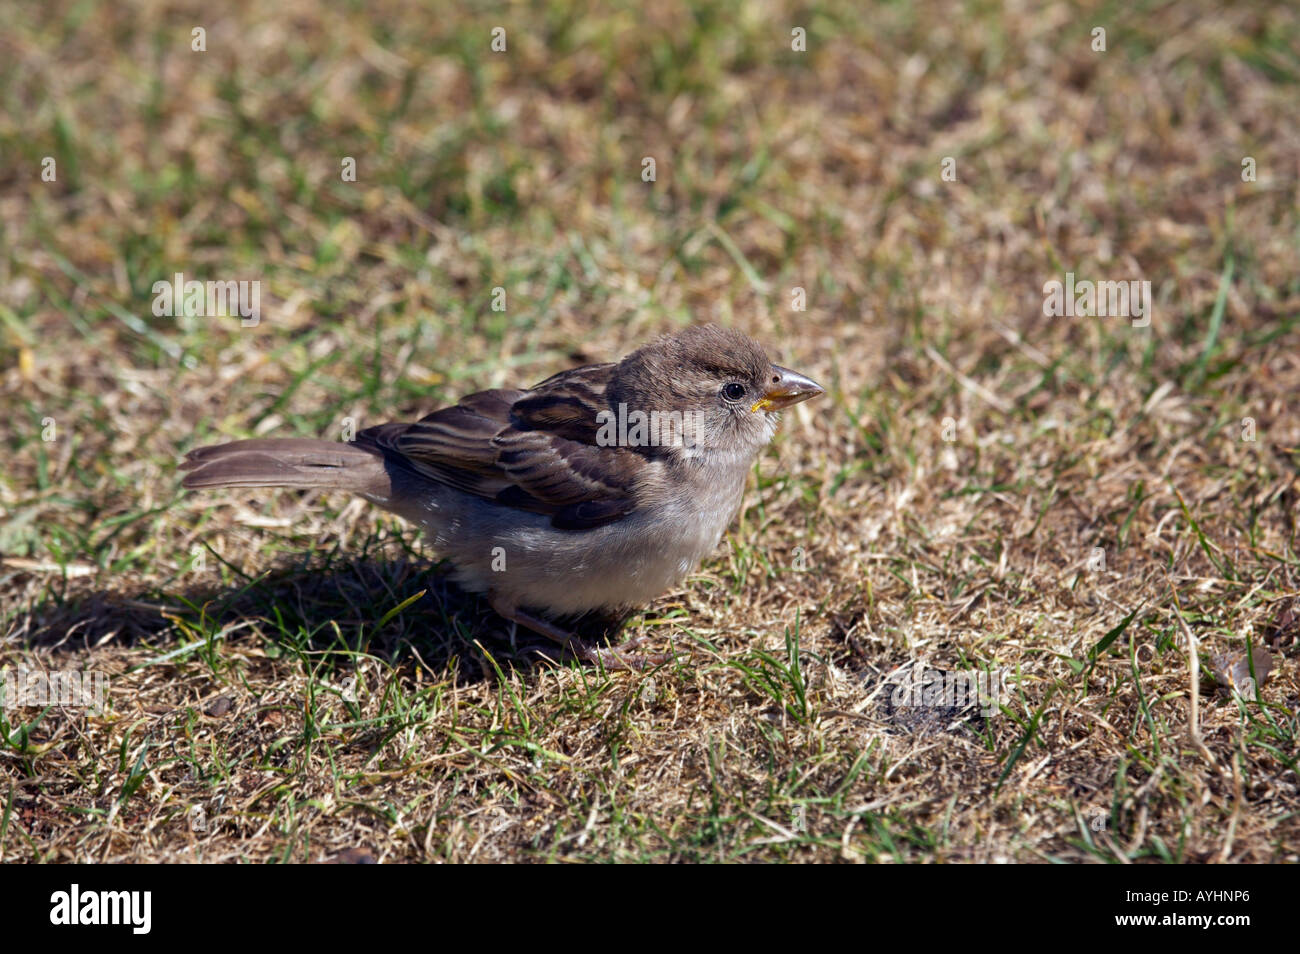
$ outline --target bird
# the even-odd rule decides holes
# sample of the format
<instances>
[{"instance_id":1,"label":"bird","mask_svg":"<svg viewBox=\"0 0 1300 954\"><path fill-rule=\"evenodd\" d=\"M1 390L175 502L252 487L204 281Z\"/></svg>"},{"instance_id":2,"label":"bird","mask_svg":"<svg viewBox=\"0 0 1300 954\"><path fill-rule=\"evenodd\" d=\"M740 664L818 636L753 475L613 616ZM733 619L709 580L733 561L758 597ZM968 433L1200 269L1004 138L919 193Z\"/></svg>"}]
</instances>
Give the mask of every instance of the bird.
<instances>
[{"instance_id":1,"label":"bird","mask_svg":"<svg viewBox=\"0 0 1300 954\"><path fill-rule=\"evenodd\" d=\"M589 645L563 621L604 614L626 615L678 584L714 550L740 509L748 473L775 433L780 411L826 392L807 376L772 363L759 343L733 328L699 323L652 340L615 362L590 364L560 372L528 388L479 390L416 421L385 423L357 432L353 441L290 438L242 440L190 450L180 465L183 488L291 488L347 491L416 525L452 567L451 579L466 591L484 595L499 616L558 643L581 660L611 669L646 668L672 657L632 653L645 638L613 647Z\"/></svg>"}]
</instances>

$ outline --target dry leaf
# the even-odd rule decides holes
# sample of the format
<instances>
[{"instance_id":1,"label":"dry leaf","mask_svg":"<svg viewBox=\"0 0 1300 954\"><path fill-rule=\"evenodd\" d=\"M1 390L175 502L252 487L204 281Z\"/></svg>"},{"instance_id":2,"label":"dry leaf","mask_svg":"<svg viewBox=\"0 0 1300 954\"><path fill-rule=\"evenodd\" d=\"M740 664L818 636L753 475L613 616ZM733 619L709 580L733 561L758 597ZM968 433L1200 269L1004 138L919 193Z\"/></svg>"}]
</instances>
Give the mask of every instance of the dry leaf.
<instances>
[{"instance_id":1,"label":"dry leaf","mask_svg":"<svg viewBox=\"0 0 1300 954\"><path fill-rule=\"evenodd\" d=\"M1215 679L1222 685L1231 689L1244 698L1253 699L1256 694L1254 682L1251 677L1250 664L1245 651L1232 651L1213 655L1211 662ZM1266 681L1269 673L1275 666L1275 661L1271 654L1258 645L1252 650L1255 674L1261 688Z\"/></svg>"}]
</instances>

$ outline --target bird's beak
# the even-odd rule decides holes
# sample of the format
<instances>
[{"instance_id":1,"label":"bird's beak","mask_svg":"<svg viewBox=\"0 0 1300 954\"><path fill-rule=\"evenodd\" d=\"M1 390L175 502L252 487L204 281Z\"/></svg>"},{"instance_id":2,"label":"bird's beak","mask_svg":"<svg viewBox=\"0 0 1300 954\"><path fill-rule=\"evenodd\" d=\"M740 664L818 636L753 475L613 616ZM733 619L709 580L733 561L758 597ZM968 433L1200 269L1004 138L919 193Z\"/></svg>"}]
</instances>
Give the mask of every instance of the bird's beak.
<instances>
[{"instance_id":1,"label":"bird's beak","mask_svg":"<svg viewBox=\"0 0 1300 954\"><path fill-rule=\"evenodd\" d=\"M751 412L780 410L824 393L824 388L808 378L791 370L773 365L773 377L764 396L752 406Z\"/></svg>"}]
</instances>

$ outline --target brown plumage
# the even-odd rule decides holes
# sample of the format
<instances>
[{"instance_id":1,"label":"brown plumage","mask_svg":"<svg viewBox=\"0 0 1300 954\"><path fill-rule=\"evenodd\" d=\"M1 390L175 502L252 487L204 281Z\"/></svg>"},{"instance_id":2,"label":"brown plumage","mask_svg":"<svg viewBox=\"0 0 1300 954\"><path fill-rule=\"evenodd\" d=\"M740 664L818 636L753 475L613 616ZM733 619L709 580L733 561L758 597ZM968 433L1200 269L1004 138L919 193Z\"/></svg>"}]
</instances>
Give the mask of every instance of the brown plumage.
<instances>
[{"instance_id":1,"label":"brown plumage","mask_svg":"<svg viewBox=\"0 0 1300 954\"><path fill-rule=\"evenodd\" d=\"M774 432L777 410L823 392L813 381L771 364L758 344L735 330L701 325L655 340L615 364L596 364L565 371L527 389L497 389L474 393L413 423L388 423L362 431L353 443L305 440L249 440L191 451L182 465L184 487L291 487L347 490L419 524L456 567L456 578L469 590L486 593L503 616L572 646L584 657L624 666L628 659L568 642L568 634L524 608L562 615L630 608L657 595L689 573L716 544L739 506L748 469ZM684 427L667 442L643 440L624 427L611 442L610 419L628 414L693 421L689 441Z\"/></svg>"}]
</instances>

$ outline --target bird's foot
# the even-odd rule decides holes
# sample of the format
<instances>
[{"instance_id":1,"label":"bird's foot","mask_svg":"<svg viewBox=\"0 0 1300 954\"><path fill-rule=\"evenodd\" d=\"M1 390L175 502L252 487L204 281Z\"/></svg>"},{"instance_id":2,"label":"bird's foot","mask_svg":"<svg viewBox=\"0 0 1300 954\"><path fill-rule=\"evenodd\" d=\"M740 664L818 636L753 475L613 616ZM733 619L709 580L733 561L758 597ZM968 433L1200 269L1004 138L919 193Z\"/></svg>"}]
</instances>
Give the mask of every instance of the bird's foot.
<instances>
[{"instance_id":1,"label":"bird's foot","mask_svg":"<svg viewBox=\"0 0 1300 954\"><path fill-rule=\"evenodd\" d=\"M528 612L491 593L488 598L494 611L504 618L552 640L585 662L596 663L608 670L641 670L655 667L672 661L674 657L670 654L656 653L632 653L646 641L646 636L635 637L613 647L602 647L592 646L575 634L567 631L548 620Z\"/></svg>"}]
</instances>

